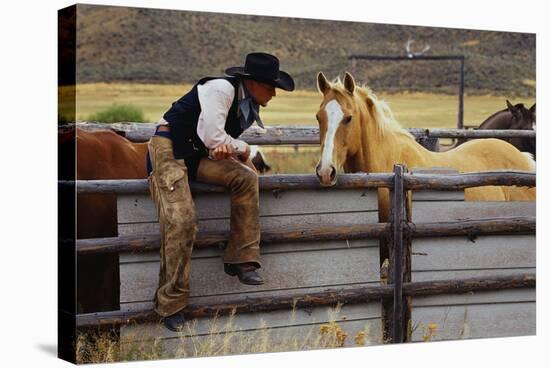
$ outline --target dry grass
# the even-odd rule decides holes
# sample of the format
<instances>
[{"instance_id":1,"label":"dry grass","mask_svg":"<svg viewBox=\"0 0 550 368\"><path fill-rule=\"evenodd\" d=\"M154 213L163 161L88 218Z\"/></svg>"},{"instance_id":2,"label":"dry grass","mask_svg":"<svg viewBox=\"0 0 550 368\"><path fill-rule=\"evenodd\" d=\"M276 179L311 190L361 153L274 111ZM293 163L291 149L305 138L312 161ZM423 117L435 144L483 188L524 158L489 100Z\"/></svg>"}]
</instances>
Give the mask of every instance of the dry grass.
<instances>
[{"instance_id":1,"label":"dry grass","mask_svg":"<svg viewBox=\"0 0 550 368\"><path fill-rule=\"evenodd\" d=\"M157 121L173 102L189 90L190 85L141 84L119 83L91 83L77 85L76 92L76 119L85 120L90 116L114 104L128 104L133 105L143 111L146 120L152 122ZM458 100L457 96L428 93L410 93L386 94L381 91L375 91L381 98L388 101L396 117L404 127L456 127L457 122ZM316 91L301 90L292 92L277 91L278 94L262 112L263 121L268 125L316 125L315 114L321 101L320 94ZM494 112L504 108L506 97L515 103L522 102L530 106L534 101L533 97L518 100L508 96L473 96L465 95L464 120L466 124L477 124ZM61 87L59 94L67 97L67 87ZM66 111L68 106L60 106L61 111Z\"/></svg>"},{"instance_id":2,"label":"dry grass","mask_svg":"<svg viewBox=\"0 0 550 368\"><path fill-rule=\"evenodd\" d=\"M153 360L173 358L204 357L237 354L295 351L332 348L347 346L364 346L373 344L368 325L351 338L337 321L343 319L339 316L340 306L329 310L328 323L311 325L305 334L290 328L281 330L269 328L263 321L253 329L243 330L236 325L234 313L223 320L215 316L208 321L208 333L199 334L196 319L187 323L186 328L174 338L164 339L154 335L155 328L138 326L124 336L119 343L115 333L101 332L80 333L77 340L77 362L82 363L99 363L142 360ZM295 324L295 309L289 312L289 326Z\"/></svg>"}]
</instances>

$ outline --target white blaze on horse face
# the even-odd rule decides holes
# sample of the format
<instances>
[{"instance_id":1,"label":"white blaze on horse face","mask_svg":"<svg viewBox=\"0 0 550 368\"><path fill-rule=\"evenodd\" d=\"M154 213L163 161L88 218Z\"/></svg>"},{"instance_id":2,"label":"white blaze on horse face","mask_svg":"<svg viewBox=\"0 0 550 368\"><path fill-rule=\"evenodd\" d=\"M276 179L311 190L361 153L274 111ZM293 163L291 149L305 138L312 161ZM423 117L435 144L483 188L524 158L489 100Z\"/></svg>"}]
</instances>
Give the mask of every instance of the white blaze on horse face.
<instances>
[{"instance_id":1,"label":"white blaze on horse face","mask_svg":"<svg viewBox=\"0 0 550 368\"><path fill-rule=\"evenodd\" d=\"M321 170L328 168L330 168L330 165L337 166L333 164L334 138L339 125L343 118L344 114L338 102L334 99L327 103L325 107L325 110L328 118L327 131L325 135L324 148L322 153L321 164Z\"/></svg>"}]
</instances>

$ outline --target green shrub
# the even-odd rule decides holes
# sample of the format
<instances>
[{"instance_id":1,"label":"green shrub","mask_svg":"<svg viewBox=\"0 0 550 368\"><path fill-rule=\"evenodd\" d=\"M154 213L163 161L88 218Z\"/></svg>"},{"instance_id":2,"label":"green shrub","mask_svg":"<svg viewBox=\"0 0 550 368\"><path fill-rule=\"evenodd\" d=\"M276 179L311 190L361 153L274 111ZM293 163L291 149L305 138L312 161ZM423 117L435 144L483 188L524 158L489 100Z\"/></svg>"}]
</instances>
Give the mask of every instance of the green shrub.
<instances>
[{"instance_id":1,"label":"green shrub","mask_svg":"<svg viewBox=\"0 0 550 368\"><path fill-rule=\"evenodd\" d=\"M123 122L144 122L145 120L143 112L138 108L132 105L125 105L113 104L108 108L90 116L88 120L108 123Z\"/></svg>"}]
</instances>

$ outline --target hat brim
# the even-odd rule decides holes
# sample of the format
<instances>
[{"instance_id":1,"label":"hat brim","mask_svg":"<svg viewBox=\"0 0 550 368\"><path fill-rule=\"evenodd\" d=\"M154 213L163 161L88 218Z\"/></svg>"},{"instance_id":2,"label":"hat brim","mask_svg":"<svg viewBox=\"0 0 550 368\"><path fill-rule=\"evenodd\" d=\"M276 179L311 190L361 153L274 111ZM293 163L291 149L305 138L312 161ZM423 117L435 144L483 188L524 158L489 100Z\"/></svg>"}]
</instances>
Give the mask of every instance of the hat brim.
<instances>
[{"instance_id":1,"label":"hat brim","mask_svg":"<svg viewBox=\"0 0 550 368\"><path fill-rule=\"evenodd\" d=\"M244 67L237 66L239 67L230 67L225 70L225 74L229 76L239 77L252 79L260 82L269 84L281 89L288 91L292 91L296 88L292 77L287 73L283 71L279 71L278 79L272 80L263 78L249 74L244 71Z\"/></svg>"}]
</instances>

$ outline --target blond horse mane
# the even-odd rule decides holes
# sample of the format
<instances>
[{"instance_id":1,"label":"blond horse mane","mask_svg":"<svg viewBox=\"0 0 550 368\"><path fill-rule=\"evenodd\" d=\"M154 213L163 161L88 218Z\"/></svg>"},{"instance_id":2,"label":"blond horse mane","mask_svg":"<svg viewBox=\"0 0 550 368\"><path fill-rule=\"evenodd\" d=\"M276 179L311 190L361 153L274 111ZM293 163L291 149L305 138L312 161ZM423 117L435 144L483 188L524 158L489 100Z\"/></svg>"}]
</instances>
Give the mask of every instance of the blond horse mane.
<instances>
[{"instance_id":1,"label":"blond horse mane","mask_svg":"<svg viewBox=\"0 0 550 368\"><path fill-rule=\"evenodd\" d=\"M395 118L387 102L378 98L365 83L361 86L356 85L354 93L354 96L359 103L356 103L361 115L361 120L363 123L373 119L377 134L381 137L385 136L386 131L390 131L396 134L406 136L412 139L415 139L408 131L404 130L400 124ZM349 94L346 90L339 76L338 78L332 81L331 87L336 94L350 98ZM371 111L370 112L366 103L369 99L372 103Z\"/></svg>"}]
</instances>

